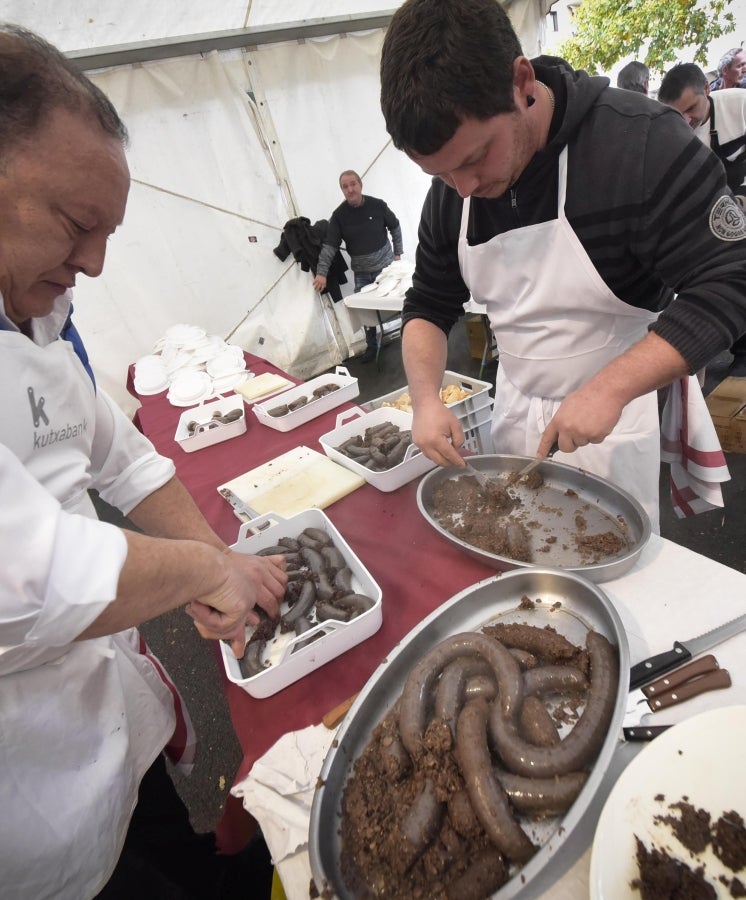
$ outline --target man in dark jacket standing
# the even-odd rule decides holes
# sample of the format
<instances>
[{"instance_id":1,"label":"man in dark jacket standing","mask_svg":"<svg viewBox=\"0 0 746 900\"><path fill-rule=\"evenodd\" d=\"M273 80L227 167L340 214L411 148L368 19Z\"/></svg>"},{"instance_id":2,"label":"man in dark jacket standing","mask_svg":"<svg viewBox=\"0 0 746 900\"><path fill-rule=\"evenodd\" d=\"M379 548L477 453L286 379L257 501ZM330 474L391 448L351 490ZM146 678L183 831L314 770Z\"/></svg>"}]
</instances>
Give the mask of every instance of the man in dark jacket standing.
<instances>
[{"instance_id":1,"label":"man in dark jacket standing","mask_svg":"<svg viewBox=\"0 0 746 900\"><path fill-rule=\"evenodd\" d=\"M350 169L340 174L339 185L346 199L332 214L319 258L314 286L320 292L326 291L328 271L335 255L343 241L351 259L355 292L374 281L383 269L395 260L399 260L403 251L401 227L397 218L384 201L377 198L363 195L362 182L358 174ZM365 327L366 349L360 360L367 362L375 358L377 347L376 327Z\"/></svg>"}]
</instances>

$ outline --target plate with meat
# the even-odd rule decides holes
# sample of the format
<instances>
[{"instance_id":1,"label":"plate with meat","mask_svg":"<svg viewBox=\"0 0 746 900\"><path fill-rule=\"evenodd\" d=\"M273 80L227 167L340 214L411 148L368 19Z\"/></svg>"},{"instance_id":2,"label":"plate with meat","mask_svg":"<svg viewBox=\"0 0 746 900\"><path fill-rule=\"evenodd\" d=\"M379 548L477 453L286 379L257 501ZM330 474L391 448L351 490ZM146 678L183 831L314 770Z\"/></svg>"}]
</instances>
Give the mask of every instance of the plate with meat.
<instances>
[{"instance_id":1,"label":"plate with meat","mask_svg":"<svg viewBox=\"0 0 746 900\"><path fill-rule=\"evenodd\" d=\"M652 741L625 769L607 799L597 826L591 855L590 900L638 900L667 897L725 898L746 896L746 792L743 775L743 749L746 738L746 705L731 705L702 712L674 726Z\"/></svg>"},{"instance_id":2,"label":"plate with meat","mask_svg":"<svg viewBox=\"0 0 746 900\"><path fill-rule=\"evenodd\" d=\"M343 722L323 765L311 811L309 850L313 878L320 895L348 900L371 897L488 898L534 897L553 883L566 861L567 843L596 795L617 746L626 704L629 651L621 619L600 587L572 573L537 568L515 570L474 585L452 598L410 632L372 675Z\"/></svg>"}]
</instances>

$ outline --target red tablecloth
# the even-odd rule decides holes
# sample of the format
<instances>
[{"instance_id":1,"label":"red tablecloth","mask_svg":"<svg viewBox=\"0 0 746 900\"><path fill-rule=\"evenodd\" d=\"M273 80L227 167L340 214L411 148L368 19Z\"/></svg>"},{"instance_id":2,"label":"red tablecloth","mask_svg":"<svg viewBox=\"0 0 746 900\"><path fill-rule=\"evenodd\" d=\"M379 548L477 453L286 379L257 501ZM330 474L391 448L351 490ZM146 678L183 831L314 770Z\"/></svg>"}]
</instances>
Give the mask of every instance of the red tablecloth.
<instances>
[{"instance_id":1,"label":"red tablecloth","mask_svg":"<svg viewBox=\"0 0 746 900\"><path fill-rule=\"evenodd\" d=\"M417 480L387 494L366 484L324 510L383 591L383 623L378 633L270 698L256 699L223 677L232 719L244 756L235 780L244 779L256 759L268 750L282 734L319 722L323 714L362 688L373 671L402 637L437 606L466 587L494 574L494 570L467 556L443 538L421 517L416 504ZM170 405L165 394L139 398L143 404L135 420L161 453L174 459L177 473L216 532L228 543L235 541L239 525L229 505L217 494L217 486L301 444L320 451L318 437L335 428L338 413L354 404L343 405L285 434L260 424L247 406L247 433L225 442L188 455L175 443L174 436L181 410ZM222 848L229 851L240 843L240 817L235 805L229 804L220 834ZM256 374L280 371L261 358L246 354L248 368Z\"/></svg>"}]
</instances>

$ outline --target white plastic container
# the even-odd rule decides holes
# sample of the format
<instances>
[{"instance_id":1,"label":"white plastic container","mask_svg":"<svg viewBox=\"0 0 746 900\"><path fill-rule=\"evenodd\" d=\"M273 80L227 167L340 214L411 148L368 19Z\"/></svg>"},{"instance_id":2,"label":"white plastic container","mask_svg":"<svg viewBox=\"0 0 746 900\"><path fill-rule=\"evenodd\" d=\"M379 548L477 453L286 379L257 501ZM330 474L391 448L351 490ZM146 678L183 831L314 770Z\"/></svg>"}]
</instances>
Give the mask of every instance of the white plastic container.
<instances>
[{"instance_id":1,"label":"white plastic container","mask_svg":"<svg viewBox=\"0 0 746 900\"><path fill-rule=\"evenodd\" d=\"M476 412L493 403L489 393L493 384L446 370L443 376L441 384L441 390L453 385L469 392L469 396L453 403L446 404L460 419L464 414ZM403 387L362 404L363 408L371 411L382 407L384 402L392 403L398 399L403 393L408 392L408 384Z\"/></svg>"},{"instance_id":2,"label":"white plastic container","mask_svg":"<svg viewBox=\"0 0 746 900\"><path fill-rule=\"evenodd\" d=\"M325 514L319 509L309 509L287 519L273 512L257 518L242 526L233 549L239 552L252 553L276 545L280 537L296 537L307 528L312 527L325 531L344 558L352 573L352 584L355 591L375 601L372 607L349 622L330 620L319 622L298 637L293 634L277 635L265 651L264 659L272 663L265 670L248 678L243 677L237 660L227 644L219 642L227 677L255 698L264 698L274 694L371 636L379 629L382 621L382 591L378 585ZM247 628L247 638L251 633L252 628ZM309 642L316 635L322 636Z\"/></svg>"},{"instance_id":3,"label":"white plastic container","mask_svg":"<svg viewBox=\"0 0 746 900\"><path fill-rule=\"evenodd\" d=\"M275 396L270 400L254 404L253 409L256 416L262 424L282 432L287 432L352 399L359 395L359 383L357 378L351 376L347 368L338 366L333 374L322 375ZM304 396L308 397L308 402L297 409L282 416L271 416L268 411L279 406L290 404ZM331 384L338 384L338 389L313 400L313 391L317 388Z\"/></svg>"},{"instance_id":4,"label":"white plastic container","mask_svg":"<svg viewBox=\"0 0 746 900\"><path fill-rule=\"evenodd\" d=\"M193 452L235 437L246 432L247 423L243 398L235 393L228 396L202 403L183 412L179 419L174 439L185 452ZM211 428L209 426L216 414L223 416L235 410L240 410L240 416L234 421ZM190 434L189 423L197 422L197 427Z\"/></svg>"},{"instance_id":5,"label":"white plastic container","mask_svg":"<svg viewBox=\"0 0 746 900\"><path fill-rule=\"evenodd\" d=\"M464 447L476 454L492 453L491 427L493 400L489 393L492 384L450 371L446 371L442 379L441 390L453 384L470 392L469 396L446 405L458 418L465 435ZM384 402L392 403L408 390L408 385L363 404L362 408L370 411L378 409L397 409L394 407L383 407Z\"/></svg>"},{"instance_id":6,"label":"white plastic container","mask_svg":"<svg viewBox=\"0 0 746 900\"><path fill-rule=\"evenodd\" d=\"M337 415L337 429L320 436L319 441L327 455L333 460L365 478L367 482L383 492L391 492L435 467L436 464L415 447L413 451L408 450L408 455L403 462L386 471L376 472L357 462L335 448L356 435L364 436L366 429L389 421L401 430L411 430L413 414L389 407L382 407L366 413L362 408L357 407Z\"/></svg>"},{"instance_id":7,"label":"white plastic container","mask_svg":"<svg viewBox=\"0 0 746 900\"><path fill-rule=\"evenodd\" d=\"M464 432L464 447L476 454L481 455L494 453L491 436L492 418L492 404L460 421Z\"/></svg>"}]
</instances>

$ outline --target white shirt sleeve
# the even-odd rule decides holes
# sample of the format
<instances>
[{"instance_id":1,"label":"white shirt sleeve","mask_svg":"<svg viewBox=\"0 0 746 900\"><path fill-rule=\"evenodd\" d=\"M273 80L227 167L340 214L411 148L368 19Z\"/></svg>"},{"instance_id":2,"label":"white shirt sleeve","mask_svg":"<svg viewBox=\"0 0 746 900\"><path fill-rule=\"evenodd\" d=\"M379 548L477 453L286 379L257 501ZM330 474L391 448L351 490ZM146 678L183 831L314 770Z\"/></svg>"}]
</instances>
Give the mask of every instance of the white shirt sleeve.
<instances>
[{"instance_id":1,"label":"white shirt sleeve","mask_svg":"<svg viewBox=\"0 0 746 900\"><path fill-rule=\"evenodd\" d=\"M151 442L140 432L106 393L98 388L96 402L96 426L94 442L91 452L91 466L92 486L96 488L104 500L127 515L132 508L171 479L175 473L175 466L171 460L157 453Z\"/></svg>"},{"instance_id":2,"label":"white shirt sleeve","mask_svg":"<svg viewBox=\"0 0 746 900\"><path fill-rule=\"evenodd\" d=\"M4 545L3 564L0 568L0 674L28 667L48 657L46 649L66 647L92 622L115 597L120 573L128 553L125 535L117 527L79 515L64 512L58 502L33 478L10 450L0 443L0 519Z\"/></svg>"}]
</instances>

